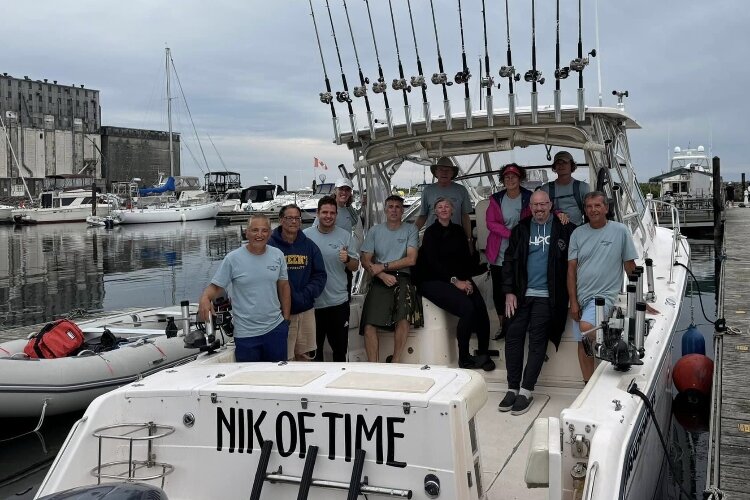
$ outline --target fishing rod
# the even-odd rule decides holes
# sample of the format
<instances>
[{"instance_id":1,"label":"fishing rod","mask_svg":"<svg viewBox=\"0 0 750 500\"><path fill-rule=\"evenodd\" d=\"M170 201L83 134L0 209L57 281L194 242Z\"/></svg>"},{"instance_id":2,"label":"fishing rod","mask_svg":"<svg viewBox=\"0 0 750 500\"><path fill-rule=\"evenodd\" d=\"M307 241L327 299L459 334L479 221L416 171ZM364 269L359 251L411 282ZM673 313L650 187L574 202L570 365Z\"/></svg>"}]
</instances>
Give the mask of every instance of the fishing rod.
<instances>
[{"instance_id":1,"label":"fishing rod","mask_svg":"<svg viewBox=\"0 0 750 500\"><path fill-rule=\"evenodd\" d=\"M512 63L512 57L510 36L508 0L505 0L506 23L507 45L506 54L507 65L500 68L499 75L502 78L508 78L509 86L508 100L509 104L509 125L516 125L515 105L514 82L520 81L520 74L517 73Z\"/></svg>"},{"instance_id":2,"label":"fishing rod","mask_svg":"<svg viewBox=\"0 0 750 500\"><path fill-rule=\"evenodd\" d=\"M430 103L428 102L427 91L427 84L426 84L421 61L419 54L410 0L407 0L409 14L415 49L418 73L418 76L412 76L410 81L412 88L421 88L423 100L423 113L425 121L426 131L431 133L431 120Z\"/></svg>"},{"instance_id":3,"label":"fishing rod","mask_svg":"<svg viewBox=\"0 0 750 500\"><path fill-rule=\"evenodd\" d=\"M377 81L373 83L372 88L374 93L383 95L385 107L387 125L390 137L394 136L392 109L390 108L386 91L387 89L379 55L370 9L369 0L365 0L373 42L375 50L376 59L378 66L379 77Z\"/></svg>"},{"instance_id":4,"label":"fishing rod","mask_svg":"<svg viewBox=\"0 0 750 500\"><path fill-rule=\"evenodd\" d=\"M460 28L461 42L462 58L463 70L455 74L454 81L459 85L463 83L465 88L465 104L466 128L472 128L472 110L469 87L469 79L472 77L468 67L465 50L463 25L462 16L461 0L458 0L458 5Z\"/></svg>"},{"instance_id":5,"label":"fishing rod","mask_svg":"<svg viewBox=\"0 0 750 500\"><path fill-rule=\"evenodd\" d=\"M583 57L582 32L582 0L578 0L578 57L570 62L570 69L579 73L578 102L579 120L585 120L585 96L583 82L583 71L589 63L589 57ZM596 49L592 49L587 55L591 57L596 57Z\"/></svg>"},{"instance_id":6,"label":"fishing rod","mask_svg":"<svg viewBox=\"0 0 750 500\"><path fill-rule=\"evenodd\" d=\"M399 74L399 78L392 81L392 88L397 91L402 90L403 94L405 121L408 136L412 134L411 109L408 99L408 94L411 90L411 86L407 82L405 78L400 53L395 23L392 6L392 1L388 0L396 49Z\"/></svg>"},{"instance_id":7,"label":"fishing rod","mask_svg":"<svg viewBox=\"0 0 750 500\"><path fill-rule=\"evenodd\" d=\"M490 70L490 65L488 51L488 43L486 19L486 11L485 0L482 0L482 10L485 56L484 54L485 72L485 77L481 78L480 88L486 88L487 93L485 97L487 112L487 126L490 127L494 125L494 110L493 103L492 88L494 85L494 79L491 75ZM498 89L501 87L498 83ZM481 72L481 64L480 66L480 74Z\"/></svg>"},{"instance_id":8,"label":"fishing rod","mask_svg":"<svg viewBox=\"0 0 750 500\"><path fill-rule=\"evenodd\" d=\"M556 0L556 67L554 75L556 82L556 87L554 93L554 102L555 122L561 122L561 80L566 79L569 75L570 67L560 67L560 0Z\"/></svg>"},{"instance_id":9,"label":"fishing rod","mask_svg":"<svg viewBox=\"0 0 750 500\"><path fill-rule=\"evenodd\" d=\"M348 107L352 137L355 142L359 142L358 134L357 133L358 129L350 95L341 57L334 26L330 6L328 0L326 0L326 7L330 23L337 56L344 90L336 92L336 100L340 103L346 103Z\"/></svg>"},{"instance_id":10,"label":"fishing rod","mask_svg":"<svg viewBox=\"0 0 750 500\"><path fill-rule=\"evenodd\" d=\"M354 96L360 98L363 96L367 112L368 125L370 132L370 136L372 140L376 140L376 135L374 123L374 117L367 94L367 84L369 84L369 78L366 78L363 74L353 32L347 7L346 0L343 0L343 4L346 15L347 21L359 74L360 86L354 86L353 91Z\"/></svg>"},{"instance_id":11,"label":"fishing rod","mask_svg":"<svg viewBox=\"0 0 750 500\"><path fill-rule=\"evenodd\" d=\"M446 130L452 130L452 119L450 103L447 92L447 86L451 86L453 82L449 81L444 69L439 43L438 33L436 24L433 0L430 0L431 11L432 15L435 38L437 49L437 53L439 73L433 73L431 80L433 84L442 85L443 98L445 118Z\"/></svg>"},{"instance_id":12,"label":"fishing rod","mask_svg":"<svg viewBox=\"0 0 750 500\"><path fill-rule=\"evenodd\" d=\"M341 145L339 122L333 102L333 97L329 78L327 72L319 36L319 32L316 21L314 11L311 0L309 0L314 27L322 65L326 90L325 92L320 92L320 101L325 104L330 105L334 132L334 140L337 145Z\"/></svg>"},{"instance_id":13,"label":"fishing rod","mask_svg":"<svg viewBox=\"0 0 750 500\"><path fill-rule=\"evenodd\" d=\"M532 0L532 69L528 70L524 75L524 81L532 83L531 102L531 106L532 124L538 124L538 104L537 83L542 84L545 82L541 72L537 69L536 60L535 26L535 0Z\"/></svg>"}]
</instances>

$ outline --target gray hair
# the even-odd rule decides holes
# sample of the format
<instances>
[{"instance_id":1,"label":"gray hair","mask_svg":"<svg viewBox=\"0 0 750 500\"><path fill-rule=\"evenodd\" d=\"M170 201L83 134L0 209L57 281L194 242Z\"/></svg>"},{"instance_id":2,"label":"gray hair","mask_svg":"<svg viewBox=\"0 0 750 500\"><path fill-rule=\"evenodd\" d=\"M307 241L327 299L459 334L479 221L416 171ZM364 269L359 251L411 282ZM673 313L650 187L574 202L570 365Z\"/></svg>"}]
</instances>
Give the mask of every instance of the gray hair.
<instances>
[{"instance_id":1,"label":"gray hair","mask_svg":"<svg viewBox=\"0 0 750 500\"><path fill-rule=\"evenodd\" d=\"M585 207L586 202L590 199L598 197L601 197L605 206L608 206L609 204L607 197L605 193L601 191L591 191L584 195L583 202Z\"/></svg>"},{"instance_id":2,"label":"gray hair","mask_svg":"<svg viewBox=\"0 0 750 500\"><path fill-rule=\"evenodd\" d=\"M257 219L258 220L264 220L269 227L270 229L271 225L270 219L267 215L261 214L253 214L255 215L251 215L248 219L247 226L249 228L253 221Z\"/></svg>"}]
</instances>

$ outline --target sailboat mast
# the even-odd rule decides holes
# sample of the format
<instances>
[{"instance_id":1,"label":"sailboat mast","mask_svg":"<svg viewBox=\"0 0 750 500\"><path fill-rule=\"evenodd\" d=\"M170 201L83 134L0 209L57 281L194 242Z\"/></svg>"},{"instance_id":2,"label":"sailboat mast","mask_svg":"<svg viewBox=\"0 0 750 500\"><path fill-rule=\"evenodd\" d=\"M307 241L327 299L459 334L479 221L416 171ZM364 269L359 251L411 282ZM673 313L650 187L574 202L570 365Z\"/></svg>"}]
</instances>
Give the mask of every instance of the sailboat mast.
<instances>
[{"instance_id":1,"label":"sailboat mast","mask_svg":"<svg viewBox=\"0 0 750 500\"><path fill-rule=\"evenodd\" d=\"M174 176L174 164L172 128L171 107L170 71L170 48L166 47L165 51L166 59L165 63L166 75L167 108L168 119L169 147L170 176Z\"/></svg>"}]
</instances>

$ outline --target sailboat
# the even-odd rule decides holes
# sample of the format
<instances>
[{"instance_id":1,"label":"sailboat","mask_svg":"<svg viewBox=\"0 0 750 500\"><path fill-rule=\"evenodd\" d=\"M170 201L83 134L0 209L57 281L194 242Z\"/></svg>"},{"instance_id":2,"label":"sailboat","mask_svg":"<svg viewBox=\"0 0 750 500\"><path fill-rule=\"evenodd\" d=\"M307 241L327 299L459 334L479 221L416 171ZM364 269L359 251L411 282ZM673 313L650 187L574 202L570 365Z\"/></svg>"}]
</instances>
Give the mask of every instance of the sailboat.
<instances>
[{"instance_id":1,"label":"sailboat","mask_svg":"<svg viewBox=\"0 0 750 500\"><path fill-rule=\"evenodd\" d=\"M209 219L216 217L222 206L222 202L201 202L193 203L178 200L174 201L168 200L161 202L142 206L136 203L131 203L129 208L113 210L111 216L121 224L159 223L166 222L182 222ZM171 110L170 71L171 55L170 48L166 47L165 51L166 61L166 79L169 140L170 177L174 178L174 147L172 135L172 115Z\"/></svg>"}]
</instances>

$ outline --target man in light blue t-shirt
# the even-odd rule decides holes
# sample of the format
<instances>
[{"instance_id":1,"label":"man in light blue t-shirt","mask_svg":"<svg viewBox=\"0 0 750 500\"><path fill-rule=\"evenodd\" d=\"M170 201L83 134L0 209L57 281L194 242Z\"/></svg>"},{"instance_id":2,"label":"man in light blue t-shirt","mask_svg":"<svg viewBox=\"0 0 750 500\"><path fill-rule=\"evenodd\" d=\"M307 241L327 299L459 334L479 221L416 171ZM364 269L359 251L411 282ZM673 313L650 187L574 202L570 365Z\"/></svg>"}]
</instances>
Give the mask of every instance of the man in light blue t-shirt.
<instances>
[{"instance_id":1,"label":"man in light blue t-shirt","mask_svg":"<svg viewBox=\"0 0 750 500\"><path fill-rule=\"evenodd\" d=\"M281 251L267 245L271 232L270 220L264 216L254 216L249 219L246 234L249 243L227 254L200 299L198 317L205 320L213 311L213 299L228 292L232 302L236 361L287 361L287 346L288 324L291 312L291 291L287 275L286 259Z\"/></svg>"},{"instance_id":2,"label":"man in light blue t-shirt","mask_svg":"<svg viewBox=\"0 0 750 500\"><path fill-rule=\"evenodd\" d=\"M323 292L314 300L317 347L315 361L324 361L323 349L326 338L332 350L332 361L337 362L345 362L348 348L349 312L349 293L347 271L354 272L359 266L359 258L356 241L351 232L343 229L337 225L337 199L329 196L319 199L317 213L318 225L304 230L305 235L317 245L322 255L327 278Z\"/></svg>"},{"instance_id":3,"label":"man in light blue t-shirt","mask_svg":"<svg viewBox=\"0 0 750 500\"><path fill-rule=\"evenodd\" d=\"M414 225L402 222L403 210L403 199L395 194L385 199L386 222L372 227L368 232L360 252L363 266L372 276L371 285L363 306L362 322L364 326L365 346L369 362L379 361L379 343L377 335L377 327L394 330L394 351L391 362L397 363L401 361L402 352L406 344L410 321L415 318L416 292L411 280L411 267L416 264L418 249L418 231Z\"/></svg>"},{"instance_id":4,"label":"man in light blue t-shirt","mask_svg":"<svg viewBox=\"0 0 750 500\"><path fill-rule=\"evenodd\" d=\"M421 196L420 213L415 222L415 226L420 229L427 224L428 228L436 219L434 208L435 203L439 198L450 199L454 208L451 222L462 226L466 235L468 244L472 253L474 248L472 239L470 214L473 209L469 195L466 187L451 181L459 174L459 169L449 157L441 157L430 167L433 175L437 179L436 183L425 186Z\"/></svg>"},{"instance_id":5,"label":"man in light blue t-shirt","mask_svg":"<svg viewBox=\"0 0 750 500\"><path fill-rule=\"evenodd\" d=\"M595 311L594 298L601 297L605 298L607 315L614 305L623 283L622 268L628 274L632 273L636 267L635 260L638 256L629 230L624 224L607 220L608 204L605 194L599 191L593 191L584 196L585 211L590 223L577 227L571 235L568 256L568 268L567 283L570 305L570 315L575 322L573 330L577 340L582 341L581 333L593 329L595 322ZM586 355L582 342L579 342L578 355L584 382L588 381L593 373L595 366L594 359Z\"/></svg>"}]
</instances>

